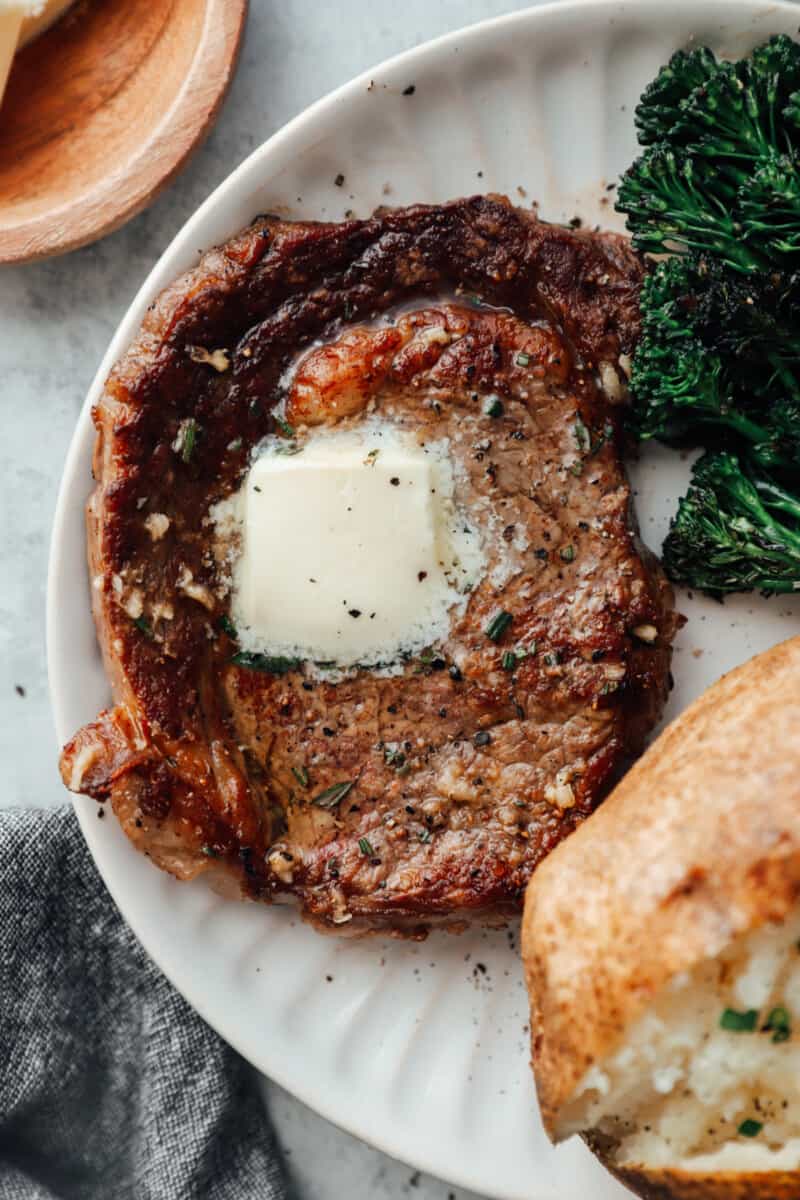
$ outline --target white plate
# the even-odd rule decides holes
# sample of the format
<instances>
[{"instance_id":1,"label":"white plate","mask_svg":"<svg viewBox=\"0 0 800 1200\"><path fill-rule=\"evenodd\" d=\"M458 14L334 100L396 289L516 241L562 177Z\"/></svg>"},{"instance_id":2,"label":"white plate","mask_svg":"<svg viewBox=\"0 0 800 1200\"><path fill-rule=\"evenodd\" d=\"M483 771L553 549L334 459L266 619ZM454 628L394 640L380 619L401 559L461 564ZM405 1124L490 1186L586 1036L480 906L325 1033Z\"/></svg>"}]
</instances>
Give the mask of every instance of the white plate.
<instances>
[{"instance_id":1,"label":"white plate","mask_svg":"<svg viewBox=\"0 0 800 1200\"><path fill-rule=\"evenodd\" d=\"M58 737L63 741L109 701L90 616L84 553L83 504L90 488L91 426L89 412L110 367L129 343L152 296L196 261L199 248L224 240L261 211L340 219L348 208L365 216L378 204L442 200L477 191L503 191L521 204L537 198L545 218L618 224L606 186L634 157L633 109L642 87L671 52L693 37L735 57L774 31L796 32L800 15L795 5L734 0L649 0L576 2L571 0L496 19L421 47L373 70L312 107L253 154L193 216L154 269L119 328L94 381L69 454L55 520L50 566L48 614L49 669ZM77 801L86 839L116 902L151 955L204 1018L255 1065L330 1119L400 1159L483 1194L510 1200L607 1200L625 1195L577 1142L554 1152L541 1130L528 1068L527 1009L514 932L434 935L424 945L324 939L285 910L222 901L203 885L178 884L134 852L113 820L97 821L93 802ZM672 715L724 670L798 630L798 603L747 597L723 605L682 595L679 603L691 620L678 639ZM655 449L634 471L643 533L657 550L689 467L674 454Z\"/></svg>"}]
</instances>

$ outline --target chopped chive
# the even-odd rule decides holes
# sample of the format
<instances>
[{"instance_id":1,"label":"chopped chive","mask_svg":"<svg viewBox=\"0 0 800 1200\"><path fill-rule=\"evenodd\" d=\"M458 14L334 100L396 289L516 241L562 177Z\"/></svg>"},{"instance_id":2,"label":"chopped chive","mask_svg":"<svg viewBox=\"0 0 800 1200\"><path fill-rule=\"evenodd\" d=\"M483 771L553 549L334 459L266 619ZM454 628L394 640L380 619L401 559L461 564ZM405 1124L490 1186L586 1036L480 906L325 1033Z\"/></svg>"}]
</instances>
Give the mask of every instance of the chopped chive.
<instances>
[{"instance_id":1,"label":"chopped chive","mask_svg":"<svg viewBox=\"0 0 800 1200\"><path fill-rule=\"evenodd\" d=\"M521 352L516 355L516 363L518 366L525 367L529 365L530 361L530 356L526 353Z\"/></svg>"},{"instance_id":2,"label":"chopped chive","mask_svg":"<svg viewBox=\"0 0 800 1200\"><path fill-rule=\"evenodd\" d=\"M580 451L588 451L591 447L591 436L588 428L579 415L576 415L573 431L576 443Z\"/></svg>"},{"instance_id":3,"label":"chopped chive","mask_svg":"<svg viewBox=\"0 0 800 1200\"><path fill-rule=\"evenodd\" d=\"M749 1138L754 1138L763 1130L763 1123L753 1119L745 1119L739 1126L737 1131L739 1135Z\"/></svg>"},{"instance_id":4,"label":"chopped chive","mask_svg":"<svg viewBox=\"0 0 800 1200\"><path fill-rule=\"evenodd\" d=\"M504 652L501 661L502 668L508 671L513 670L517 661L517 655L514 650Z\"/></svg>"},{"instance_id":5,"label":"chopped chive","mask_svg":"<svg viewBox=\"0 0 800 1200\"><path fill-rule=\"evenodd\" d=\"M432 835L430 830L426 828L422 830L419 836L420 843L425 844L429 843L432 839Z\"/></svg>"},{"instance_id":6,"label":"chopped chive","mask_svg":"<svg viewBox=\"0 0 800 1200\"><path fill-rule=\"evenodd\" d=\"M780 1043L789 1040L791 1036L791 1028L790 1015L784 1006L777 1006L770 1011L767 1020L762 1031L774 1033L771 1039L772 1043Z\"/></svg>"},{"instance_id":7,"label":"chopped chive","mask_svg":"<svg viewBox=\"0 0 800 1200\"><path fill-rule=\"evenodd\" d=\"M194 453L198 430L197 421L193 418L189 418L182 424L181 453L181 458L185 463L189 463Z\"/></svg>"},{"instance_id":8,"label":"chopped chive","mask_svg":"<svg viewBox=\"0 0 800 1200\"><path fill-rule=\"evenodd\" d=\"M559 553L562 561L569 563L573 561L575 557L575 551L574 546L570 544L565 547L562 547Z\"/></svg>"},{"instance_id":9,"label":"chopped chive","mask_svg":"<svg viewBox=\"0 0 800 1200\"><path fill-rule=\"evenodd\" d=\"M291 770L301 787L305 789L309 787L309 775L307 769L302 765L299 767L292 766Z\"/></svg>"},{"instance_id":10,"label":"chopped chive","mask_svg":"<svg viewBox=\"0 0 800 1200\"><path fill-rule=\"evenodd\" d=\"M497 418L503 415L504 409L503 403L497 395L489 395L484 402L483 409L484 415L488 416L492 418Z\"/></svg>"},{"instance_id":11,"label":"chopped chive","mask_svg":"<svg viewBox=\"0 0 800 1200\"><path fill-rule=\"evenodd\" d=\"M387 765L391 765L399 768L403 767L406 761L405 755L402 751L388 747L384 747L384 760Z\"/></svg>"},{"instance_id":12,"label":"chopped chive","mask_svg":"<svg viewBox=\"0 0 800 1200\"><path fill-rule=\"evenodd\" d=\"M730 1032L752 1032L756 1030L758 1019L758 1010L737 1011L727 1007L721 1015L719 1023L720 1027Z\"/></svg>"},{"instance_id":13,"label":"chopped chive","mask_svg":"<svg viewBox=\"0 0 800 1200\"><path fill-rule=\"evenodd\" d=\"M292 425L279 415L273 414L273 418L280 431L286 436L291 438L295 436L295 430Z\"/></svg>"},{"instance_id":14,"label":"chopped chive","mask_svg":"<svg viewBox=\"0 0 800 1200\"><path fill-rule=\"evenodd\" d=\"M359 839L358 845L362 855L369 857L373 857L375 853L374 849L369 841L365 836Z\"/></svg>"},{"instance_id":15,"label":"chopped chive","mask_svg":"<svg viewBox=\"0 0 800 1200\"><path fill-rule=\"evenodd\" d=\"M154 636L152 628L148 622L142 615L133 620L133 623L140 632L147 638L152 640Z\"/></svg>"},{"instance_id":16,"label":"chopped chive","mask_svg":"<svg viewBox=\"0 0 800 1200\"><path fill-rule=\"evenodd\" d=\"M229 617L224 614L219 619L218 624L220 629L230 638L235 641L238 640L238 634L236 629Z\"/></svg>"},{"instance_id":17,"label":"chopped chive","mask_svg":"<svg viewBox=\"0 0 800 1200\"><path fill-rule=\"evenodd\" d=\"M301 663L301 659L278 656L273 656L245 651L240 651L229 660L234 665L252 670L279 675L284 674L299 667Z\"/></svg>"},{"instance_id":18,"label":"chopped chive","mask_svg":"<svg viewBox=\"0 0 800 1200\"><path fill-rule=\"evenodd\" d=\"M320 807L328 809L336 807L349 793L355 785L355 780L344 781L329 787L313 798L312 803Z\"/></svg>"},{"instance_id":19,"label":"chopped chive","mask_svg":"<svg viewBox=\"0 0 800 1200\"><path fill-rule=\"evenodd\" d=\"M543 657L543 661L546 666L556 666L561 664L562 658L561 653L557 650L546 653Z\"/></svg>"},{"instance_id":20,"label":"chopped chive","mask_svg":"<svg viewBox=\"0 0 800 1200\"><path fill-rule=\"evenodd\" d=\"M485 628L485 635L492 641L497 642L512 623L513 619L512 615L506 611L502 610L493 616Z\"/></svg>"},{"instance_id":21,"label":"chopped chive","mask_svg":"<svg viewBox=\"0 0 800 1200\"><path fill-rule=\"evenodd\" d=\"M303 447L294 442L287 443L283 443L275 447L275 453L285 456L291 456L299 454L302 451Z\"/></svg>"}]
</instances>

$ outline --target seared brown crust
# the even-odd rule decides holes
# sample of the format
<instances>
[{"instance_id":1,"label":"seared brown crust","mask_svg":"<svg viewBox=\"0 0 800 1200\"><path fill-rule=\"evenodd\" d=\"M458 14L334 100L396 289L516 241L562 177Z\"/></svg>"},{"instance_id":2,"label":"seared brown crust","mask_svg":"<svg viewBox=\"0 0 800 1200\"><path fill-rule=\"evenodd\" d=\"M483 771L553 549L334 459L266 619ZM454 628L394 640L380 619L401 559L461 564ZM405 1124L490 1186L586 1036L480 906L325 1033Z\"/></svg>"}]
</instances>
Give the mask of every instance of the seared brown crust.
<instances>
[{"instance_id":1,"label":"seared brown crust","mask_svg":"<svg viewBox=\"0 0 800 1200\"><path fill-rule=\"evenodd\" d=\"M587 814L656 719L665 697L674 620L669 589L654 561L643 554L631 525L629 488L620 464L617 412L595 385L594 368L631 349L637 332L640 264L621 238L586 235L541 223L500 201L476 198L438 207L413 207L339 225L293 224L264 217L164 292L150 309L137 341L113 371L97 409L96 489L87 508L95 617L117 706L72 740L61 759L67 785L112 802L130 838L165 868L185 878L217 862L259 898L292 893L321 925L420 931L433 921L513 910L535 863ZM481 583L445 651L464 665L460 673L416 663L397 678L380 680L367 670L339 683L312 683L298 671L276 677L229 666L233 646L218 624L229 603L211 547L208 508L238 487L252 447L277 427L271 410L285 396L279 377L300 351L316 340L326 343L303 362L288 398L288 416L298 426L350 419L370 403L399 424L450 437L466 422L482 420L480 402L489 390L503 395L502 447L478 468L483 452L468 455L472 487L518 518L532 545L530 563L505 587ZM501 605L514 613L514 640L535 638L540 650L512 673L499 669L502 650L482 634L487 620ZM314 793L342 779L359 781L336 813L314 806L292 777L301 755L312 755ZM350 327L420 295L427 307L382 328ZM387 741L414 744L402 773L384 759ZM560 804L547 796L547 782L563 767L572 790ZM465 292L485 303L431 306L424 296ZM196 423L196 443L187 457L180 447L186 420ZM650 625L658 632L652 644L631 632ZM375 854L358 849L366 836Z\"/></svg>"},{"instance_id":2,"label":"seared brown crust","mask_svg":"<svg viewBox=\"0 0 800 1200\"><path fill-rule=\"evenodd\" d=\"M724 676L672 723L621 782L600 810L541 867L529 886L524 906L522 949L531 1003L532 1057L541 1109L547 1131L556 1139L564 1133L560 1118L587 1067L605 1058L669 979L718 954L733 938L785 917L800 895L800 638L793 638ZM740 1193L665 1190L641 1195L736 1195Z\"/></svg>"}]
</instances>

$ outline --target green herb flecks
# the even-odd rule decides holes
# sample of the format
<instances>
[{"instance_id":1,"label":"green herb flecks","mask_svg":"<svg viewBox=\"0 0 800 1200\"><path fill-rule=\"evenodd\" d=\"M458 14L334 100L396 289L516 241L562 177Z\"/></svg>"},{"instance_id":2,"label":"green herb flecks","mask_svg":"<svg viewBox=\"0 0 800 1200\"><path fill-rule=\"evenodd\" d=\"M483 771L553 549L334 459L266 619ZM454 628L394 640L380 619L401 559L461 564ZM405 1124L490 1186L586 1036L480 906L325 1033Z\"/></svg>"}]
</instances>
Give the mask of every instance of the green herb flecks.
<instances>
[{"instance_id":1,"label":"green herb flecks","mask_svg":"<svg viewBox=\"0 0 800 1200\"><path fill-rule=\"evenodd\" d=\"M281 675L298 668L301 664L301 659L280 656L273 656L255 652L240 651L229 660L233 665L260 672Z\"/></svg>"},{"instance_id":2,"label":"green herb flecks","mask_svg":"<svg viewBox=\"0 0 800 1200\"><path fill-rule=\"evenodd\" d=\"M513 620L512 614L506 611L502 610L493 616L485 628L484 633L491 641L496 642L501 638L511 625Z\"/></svg>"},{"instance_id":3,"label":"green herb flecks","mask_svg":"<svg viewBox=\"0 0 800 1200\"><path fill-rule=\"evenodd\" d=\"M771 1042L780 1043L787 1041L791 1038L791 1022L789 1013L784 1006L777 1006L770 1011L762 1032L772 1032Z\"/></svg>"},{"instance_id":4,"label":"green herb flecks","mask_svg":"<svg viewBox=\"0 0 800 1200\"><path fill-rule=\"evenodd\" d=\"M517 661L517 653L513 650L503 652L501 663L502 668L507 671L511 671L515 668Z\"/></svg>"},{"instance_id":5,"label":"green herb flecks","mask_svg":"<svg viewBox=\"0 0 800 1200\"><path fill-rule=\"evenodd\" d=\"M292 438L295 436L295 430L293 426L281 416L273 413L273 418L278 428L285 437Z\"/></svg>"},{"instance_id":6,"label":"green herb flecks","mask_svg":"<svg viewBox=\"0 0 800 1200\"><path fill-rule=\"evenodd\" d=\"M302 788L307 789L310 781L308 772L304 765L298 766L292 766L291 769L292 773Z\"/></svg>"},{"instance_id":7,"label":"green herb flecks","mask_svg":"<svg viewBox=\"0 0 800 1200\"><path fill-rule=\"evenodd\" d=\"M332 785L313 798L312 803L320 808L331 809L337 807L340 803L350 792L355 785L356 780L345 781Z\"/></svg>"},{"instance_id":8,"label":"green herb flecks","mask_svg":"<svg viewBox=\"0 0 800 1200\"><path fill-rule=\"evenodd\" d=\"M579 414L576 414L573 430L574 437L579 450L584 453L589 451L591 447L591 433Z\"/></svg>"},{"instance_id":9,"label":"green herb flecks","mask_svg":"<svg viewBox=\"0 0 800 1200\"><path fill-rule=\"evenodd\" d=\"M380 452L380 449L374 449L369 451L364 460L363 465L371 467L374 467Z\"/></svg>"},{"instance_id":10,"label":"green herb flecks","mask_svg":"<svg viewBox=\"0 0 800 1200\"><path fill-rule=\"evenodd\" d=\"M523 367L527 367L530 362L530 355L523 352L519 352L516 356L515 362L518 366Z\"/></svg>"},{"instance_id":11,"label":"green herb flecks","mask_svg":"<svg viewBox=\"0 0 800 1200\"><path fill-rule=\"evenodd\" d=\"M421 831L419 835L419 841L423 844L427 844L431 842L432 838L432 834L430 830L426 828Z\"/></svg>"},{"instance_id":12,"label":"green herb flecks","mask_svg":"<svg viewBox=\"0 0 800 1200\"><path fill-rule=\"evenodd\" d=\"M151 626L143 615L133 619L133 623L138 630L149 640L153 640L154 636L153 630Z\"/></svg>"},{"instance_id":13,"label":"green herb flecks","mask_svg":"<svg viewBox=\"0 0 800 1200\"><path fill-rule=\"evenodd\" d=\"M230 618L224 614L218 619L218 626L231 640L236 641L238 640L238 633Z\"/></svg>"},{"instance_id":14,"label":"green herb flecks","mask_svg":"<svg viewBox=\"0 0 800 1200\"><path fill-rule=\"evenodd\" d=\"M561 560L566 563L571 563L575 558L576 553L574 546L571 544L561 548L559 552Z\"/></svg>"},{"instance_id":15,"label":"green herb flecks","mask_svg":"<svg viewBox=\"0 0 800 1200\"><path fill-rule=\"evenodd\" d=\"M384 749L384 760L387 765L395 767L397 769L402 768L406 763L406 755L399 749L386 746Z\"/></svg>"},{"instance_id":16,"label":"green herb flecks","mask_svg":"<svg viewBox=\"0 0 800 1200\"><path fill-rule=\"evenodd\" d=\"M504 407L502 402L498 396L494 395L490 395L485 400L483 406L483 414L491 418L498 418L502 416L504 411Z\"/></svg>"},{"instance_id":17,"label":"green herb flecks","mask_svg":"<svg viewBox=\"0 0 800 1200\"><path fill-rule=\"evenodd\" d=\"M763 1123L753 1119L745 1119L739 1126L737 1131L739 1135L749 1138L754 1138L763 1130Z\"/></svg>"},{"instance_id":18,"label":"green herb flecks","mask_svg":"<svg viewBox=\"0 0 800 1200\"><path fill-rule=\"evenodd\" d=\"M372 857L375 855L375 851L367 837L361 837L358 843L361 853L366 857Z\"/></svg>"},{"instance_id":19,"label":"green herb flecks","mask_svg":"<svg viewBox=\"0 0 800 1200\"><path fill-rule=\"evenodd\" d=\"M183 462L188 464L191 460L195 451L199 428L195 418L187 418L181 425L179 433L180 454Z\"/></svg>"},{"instance_id":20,"label":"green herb flecks","mask_svg":"<svg viewBox=\"0 0 800 1200\"><path fill-rule=\"evenodd\" d=\"M758 1018L758 1010L737 1011L727 1007L721 1015L719 1023L721 1028L731 1032L744 1033L754 1032L757 1028Z\"/></svg>"}]
</instances>

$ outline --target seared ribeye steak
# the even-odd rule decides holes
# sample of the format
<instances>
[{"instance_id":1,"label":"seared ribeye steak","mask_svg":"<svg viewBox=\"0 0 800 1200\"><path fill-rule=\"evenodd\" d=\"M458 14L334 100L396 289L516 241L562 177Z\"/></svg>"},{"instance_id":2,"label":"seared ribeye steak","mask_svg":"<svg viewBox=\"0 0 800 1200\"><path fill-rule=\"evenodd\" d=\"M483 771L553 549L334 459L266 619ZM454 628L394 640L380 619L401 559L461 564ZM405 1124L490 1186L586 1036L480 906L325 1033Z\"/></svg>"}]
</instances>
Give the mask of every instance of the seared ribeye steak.
<instances>
[{"instance_id":1,"label":"seared ribeye steak","mask_svg":"<svg viewBox=\"0 0 800 1200\"><path fill-rule=\"evenodd\" d=\"M324 225L260 219L164 292L148 312L138 339L113 371L96 411L95 489L88 505L89 555L94 613L116 704L65 746L61 768L68 787L110 802L130 839L159 865L183 879L207 870L264 900L293 896L317 924L347 932L372 928L421 932L431 924L513 912L536 863L593 809L658 718L667 692L674 619L671 593L657 563L638 543L620 451L621 359L636 343L641 264L622 238L550 226L500 200L481 198L382 212L369 220ZM230 572L210 512L239 487L255 446L290 422L300 443L317 426L349 427L376 416L420 438L449 446L458 501L480 529L487 568L442 642L389 672L364 666L327 676L309 664L264 671L240 665L230 614Z\"/></svg>"}]
</instances>

